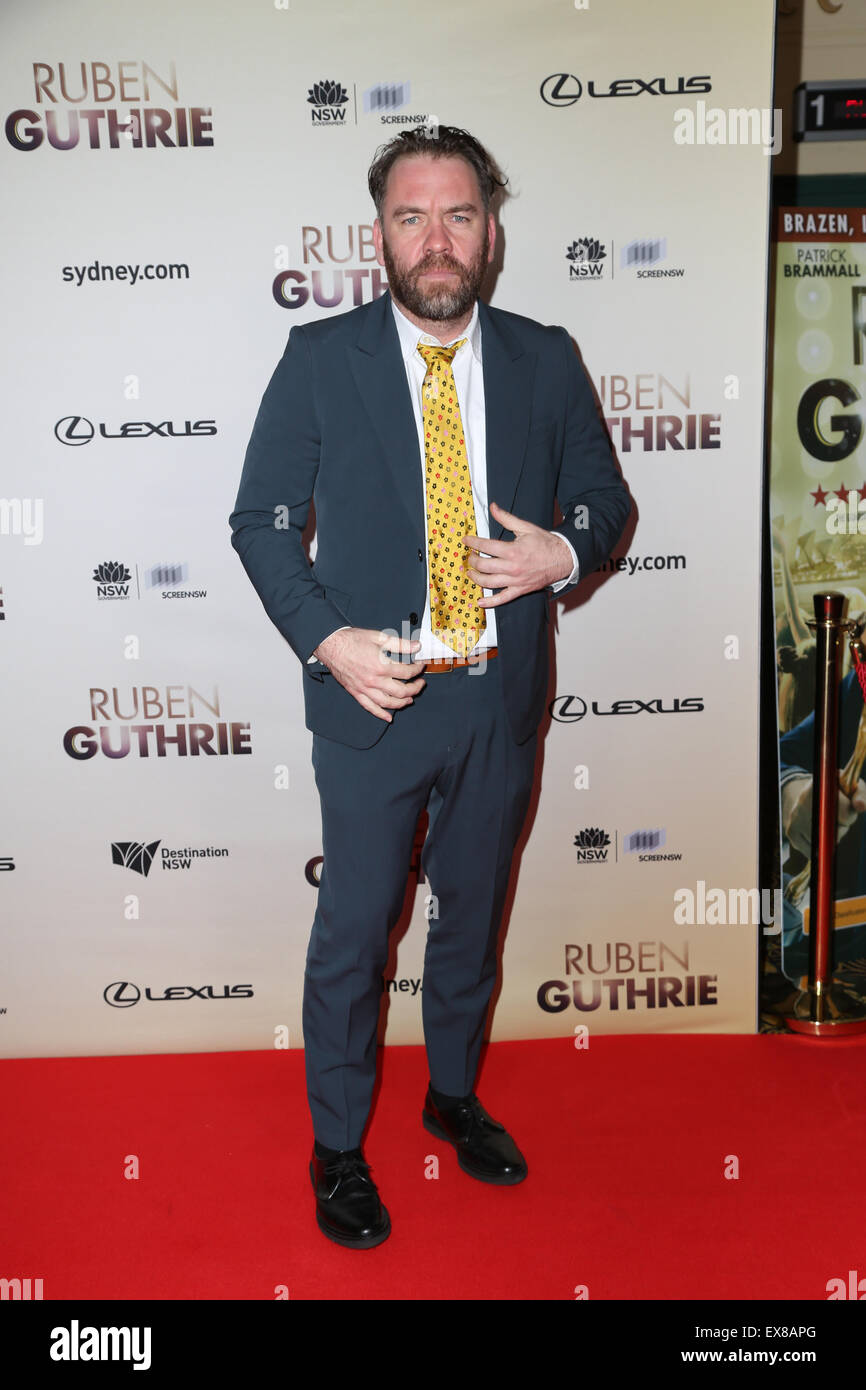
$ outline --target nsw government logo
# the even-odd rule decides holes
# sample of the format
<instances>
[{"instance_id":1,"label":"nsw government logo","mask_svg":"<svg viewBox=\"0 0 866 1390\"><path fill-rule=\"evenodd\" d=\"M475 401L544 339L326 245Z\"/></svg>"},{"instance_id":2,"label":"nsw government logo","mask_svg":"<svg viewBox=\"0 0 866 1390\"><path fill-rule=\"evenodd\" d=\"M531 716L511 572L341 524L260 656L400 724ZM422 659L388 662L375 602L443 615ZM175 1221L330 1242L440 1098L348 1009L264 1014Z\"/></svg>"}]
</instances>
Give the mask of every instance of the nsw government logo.
<instances>
[{"instance_id":1,"label":"nsw government logo","mask_svg":"<svg viewBox=\"0 0 866 1390\"><path fill-rule=\"evenodd\" d=\"M187 587L188 565L184 562L161 563L147 567L136 564L131 568L118 561L103 561L93 569L92 577L97 586L96 595L99 601L140 599L142 595L142 579L145 592L155 597L174 600L205 599L208 593L207 589Z\"/></svg>"},{"instance_id":2,"label":"nsw government logo","mask_svg":"<svg viewBox=\"0 0 866 1390\"><path fill-rule=\"evenodd\" d=\"M324 79L313 83L305 100L312 106L311 119L313 126L341 126L346 124L347 105L349 98L345 87L339 82L329 79Z\"/></svg>"},{"instance_id":3,"label":"nsw government logo","mask_svg":"<svg viewBox=\"0 0 866 1390\"><path fill-rule=\"evenodd\" d=\"M579 864L607 862L611 840L609 835L602 829L595 827L587 827L575 834L574 842L576 849L576 859Z\"/></svg>"},{"instance_id":4,"label":"nsw government logo","mask_svg":"<svg viewBox=\"0 0 866 1390\"><path fill-rule=\"evenodd\" d=\"M114 561L104 561L94 568L92 577L97 586L97 599L102 600L126 600L130 598L130 590L131 572L123 563Z\"/></svg>"},{"instance_id":5,"label":"nsw government logo","mask_svg":"<svg viewBox=\"0 0 866 1390\"><path fill-rule=\"evenodd\" d=\"M605 245L594 238L583 237L572 242L565 252L566 257L569 262L569 281L598 280L604 278L606 255Z\"/></svg>"}]
</instances>

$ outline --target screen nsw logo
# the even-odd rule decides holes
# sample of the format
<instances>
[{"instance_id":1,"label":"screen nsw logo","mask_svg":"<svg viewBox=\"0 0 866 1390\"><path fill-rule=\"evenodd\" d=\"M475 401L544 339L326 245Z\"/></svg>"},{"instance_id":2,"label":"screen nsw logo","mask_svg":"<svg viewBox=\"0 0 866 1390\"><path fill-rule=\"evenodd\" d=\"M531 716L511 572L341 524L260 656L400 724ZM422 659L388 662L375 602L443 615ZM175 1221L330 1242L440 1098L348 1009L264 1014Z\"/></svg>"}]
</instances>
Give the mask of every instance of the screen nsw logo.
<instances>
[{"instance_id":1,"label":"screen nsw logo","mask_svg":"<svg viewBox=\"0 0 866 1390\"><path fill-rule=\"evenodd\" d=\"M630 856L638 865L680 861L683 857L682 852L667 846L667 830L663 827L639 829L624 834L622 838L622 848L625 856Z\"/></svg>"},{"instance_id":2,"label":"screen nsw logo","mask_svg":"<svg viewBox=\"0 0 866 1390\"><path fill-rule=\"evenodd\" d=\"M383 82L366 89L363 94L363 110L365 114L379 121L383 125L426 126L432 130L437 121L436 117L427 112L422 113L402 110L411 102L411 85L409 81L401 82Z\"/></svg>"},{"instance_id":3,"label":"screen nsw logo","mask_svg":"<svg viewBox=\"0 0 866 1390\"><path fill-rule=\"evenodd\" d=\"M634 239L620 247L617 259L615 255L616 245L612 238L609 243L592 236L582 236L572 241L566 248L565 257L568 263L569 282L585 282L605 280L609 272L610 279L615 279L615 262L618 258L620 271L626 271L639 280L683 278L685 271L682 266L661 267L657 264L667 258L667 239L662 237Z\"/></svg>"},{"instance_id":4,"label":"screen nsw logo","mask_svg":"<svg viewBox=\"0 0 866 1390\"><path fill-rule=\"evenodd\" d=\"M100 601L126 601L134 599L141 599L144 595L165 600L203 599L207 597L207 589L187 587L188 565L184 562L162 562L149 566L135 565L131 568L121 561L108 560L96 565L92 573L96 598Z\"/></svg>"},{"instance_id":5,"label":"screen nsw logo","mask_svg":"<svg viewBox=\"0 0 866 1390\"><path fill-rule=\"evenodd\" d=\"M623 863L643 864L679 861L683 858L682 852L663 849L667 840L667 831L663 828L643 829L630 831L622 835L616 830L612 835L599 826L588 826L575 833L573 842L578 865L606 864L610 862L619 863L620 844L624 856Z\"/></svg>"},{"instance_id":6,"label":"screen nsw logo","mask_svg":"<svg viewBox=\"0 0 866 1390\"><path fill-rule=\"evenodd\" d=\"M620 269L632 272L637 280L683 278L685 271L682 266L671 266L659 267L659 262L666 260L668 253L666 237L647 237L634 239L620 248Z\"/></svg>"}]
</instances>

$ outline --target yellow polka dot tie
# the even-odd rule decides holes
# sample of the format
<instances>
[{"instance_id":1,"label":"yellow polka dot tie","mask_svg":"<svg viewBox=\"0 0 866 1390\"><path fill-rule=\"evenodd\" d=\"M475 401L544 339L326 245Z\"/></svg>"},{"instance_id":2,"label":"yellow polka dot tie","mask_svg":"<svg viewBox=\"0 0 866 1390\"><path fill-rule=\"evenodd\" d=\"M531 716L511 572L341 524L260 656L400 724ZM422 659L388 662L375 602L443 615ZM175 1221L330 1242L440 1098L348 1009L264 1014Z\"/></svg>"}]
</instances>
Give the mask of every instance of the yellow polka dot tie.
<instances>
[{"instance_id":1,"label":"yellow polka dot tie","mask_svg":"<svg viewBox=\"0 0 866 1390\"><path fill-rule=\"evenodd\" d=\"M427 367L422 389L422 412L425 446L425 465L431 624L434 635L463 658L474 648L486 625L485 610L477 604L483 590L466 572L467 564L474 565L477 553L463 546L464 535L477 533L468 457L452 367L453 357L465 338L449 346L417 345Z\"/></svg>"}]
</instances>

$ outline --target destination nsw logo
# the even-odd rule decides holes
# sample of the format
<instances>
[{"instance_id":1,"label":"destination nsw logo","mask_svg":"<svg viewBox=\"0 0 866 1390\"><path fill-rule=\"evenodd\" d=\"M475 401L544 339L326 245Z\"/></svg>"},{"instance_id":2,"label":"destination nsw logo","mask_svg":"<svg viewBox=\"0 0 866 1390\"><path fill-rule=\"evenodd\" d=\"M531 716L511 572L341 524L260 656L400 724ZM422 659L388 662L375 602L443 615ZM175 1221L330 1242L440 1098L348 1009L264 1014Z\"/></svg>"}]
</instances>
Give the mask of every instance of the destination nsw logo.
<instances>
[{"instance_id":1,"label":"destination nsw logo","mask_svg":"<svg viewBox=\"0 0 866 1390\"><path fill-rule=\"evenodd\" d=\"M218 689L215 685L210 699L190 685L179 684L162 687L148 686L120 688L89 688L89 723L70 726L63 735L63 749L70 757L83 762L100 754L113 759L173 755L187 757L251 754L249 721L229 721L223 717Z\"/></svg>"},{"instance_id":2,"label":"destination nsw logo","mask_svg":"<svg viewBox=\"0 0 866 1390\"><path fill-rule=\"evenodd\" d=\"M181 106L175 61L160 73L143 60L126 60L115 63L77 60L70 62L32 62L32 105L11 110L5 121L6 138L15 150L30 152L43 145L64 152L81 144L91 149L213 147L211 106Z\"/></svg>"},{"instance_id":3,"label":"destination nsw logo","mask_svg":"<svg viewBox=\"0 0 866 1390\"><path fill-rule=\"evenodd\" d=\"M560 1013L572 1007L581 1012L592 1012L604 1006L610 1011L716 1006L717 974L694 974L689 943L676 948L661 940L633 942L611 941L564 945L564 979L545 980L537 990L537 1004L545 1013Z\"/></svg>"},{"instance_id":4,"label":"destination nsw logo","mask_svg":"<svg viewBox=\"0 0 866 1390\"><path fill-rule=\"evenodd\" d=\"M138 842L111 842L112 863L128 869L147 877L161 842L158 840L150 843ZM229 853L227 848L211 846L174 849L163 846L160 852L160 862L163 870L189 870L196 859L227 858Z\"/></svg>"}]
</instances>

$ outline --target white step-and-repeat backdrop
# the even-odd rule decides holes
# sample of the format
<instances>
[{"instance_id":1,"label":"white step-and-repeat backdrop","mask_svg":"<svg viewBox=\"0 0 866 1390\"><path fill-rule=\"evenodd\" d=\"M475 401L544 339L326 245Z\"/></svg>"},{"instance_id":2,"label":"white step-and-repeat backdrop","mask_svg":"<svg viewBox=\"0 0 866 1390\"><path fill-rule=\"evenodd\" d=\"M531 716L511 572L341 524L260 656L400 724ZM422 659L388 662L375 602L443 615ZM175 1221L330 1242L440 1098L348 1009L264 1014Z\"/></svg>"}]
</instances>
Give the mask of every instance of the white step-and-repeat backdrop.
<instances>
[{"instance_id":1,"label":"white step-and-repeat backdrop","mask_svg":"<svg viewBox=\"0 0 866 1390\"><path fill-rule=\"evenodd\" d=\"M608 571L559 607L543 766L509 926L493 1038L573 1035L579 1024L600 1031L751 1031L755 1026L758 617L767 242L773 6L770 0L701 5L689 0L475 0L422 12L397 0L119 2L107 0L6 0L1 21L5 437L0 484L0 617L2 796L0 827L0 1055L38 1056L299 1046L303 968L320 864L320 828L297 660L269 622L230 545L228 522L257 405L292 325L343 312L386 290L372 247L366 171L376 147L409 124L463 125L487 145L511 179L500 221L505 258L490 295L495 305L566 327L579 345L638 509L637 526ZM408 884L408 922L383 980L389 1041L420 1042L426 884Z\"/></svg>"}]
</instances>

